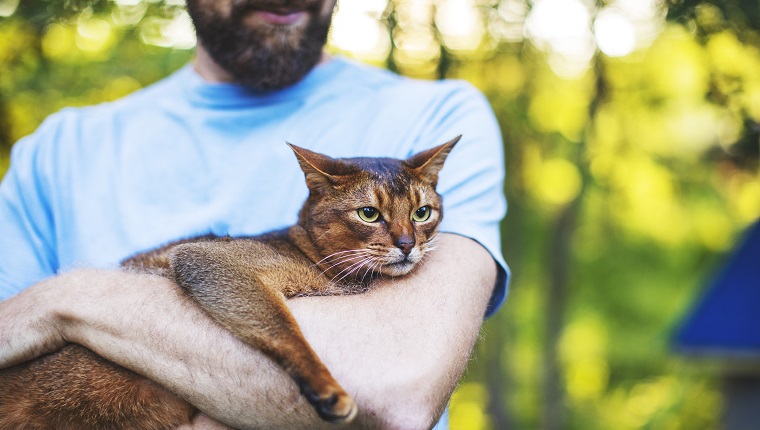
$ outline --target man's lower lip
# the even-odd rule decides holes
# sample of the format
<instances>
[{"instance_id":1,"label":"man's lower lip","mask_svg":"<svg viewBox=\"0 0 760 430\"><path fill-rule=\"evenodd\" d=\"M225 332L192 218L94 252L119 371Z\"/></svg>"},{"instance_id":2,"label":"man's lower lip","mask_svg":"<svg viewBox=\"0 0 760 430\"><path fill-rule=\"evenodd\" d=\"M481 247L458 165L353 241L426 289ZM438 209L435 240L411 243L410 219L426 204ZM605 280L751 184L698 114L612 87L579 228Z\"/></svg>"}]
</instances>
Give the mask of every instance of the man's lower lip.
<instances>
[{"instance_id":1,"label":"man's lower lip","mask_svg":"<svg viewBox=\"0 0 760 430\"><path fill-rule=\"evenodd\" d=\"M261 10L256 10L251 13L263 21L275 25L292 25L299 21L301 17L306 15L307 12L301 10L287 13L279 13Z\"/></svg>"}]
</instances>

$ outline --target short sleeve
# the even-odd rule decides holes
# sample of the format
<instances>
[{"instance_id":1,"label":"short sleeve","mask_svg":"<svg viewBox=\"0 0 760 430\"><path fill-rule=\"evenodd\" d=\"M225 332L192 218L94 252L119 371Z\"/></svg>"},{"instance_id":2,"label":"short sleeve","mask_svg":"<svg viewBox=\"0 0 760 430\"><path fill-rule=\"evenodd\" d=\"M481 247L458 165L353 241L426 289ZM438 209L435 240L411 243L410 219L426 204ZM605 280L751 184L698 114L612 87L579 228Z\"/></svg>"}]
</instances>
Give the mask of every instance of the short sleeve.
<instances>
[{"instance_id":1,"label":"short sleeve","mask_svg":"<svg viewBox=\"0 0 760 430\"><path fill-rule=\"evenodd\" d=\"M439 231L458 234L475 240L487 249L499 266L499 273L486 316L492 315L505 300L510 273L501 253L500 223L506 212L506 200L504 196L504 164L501 132L491 108L484 96L469 84L459 81L444 81L439 85L448 85L452 87L436 104L432 110L428 128L423 131L424 142L420 142L419 150L443 143L461 134L462 138L449 155L439 175L438 191L443 196L444 216Z\"/></svg>"},{"instance_id":2,"label":"short sleeve","mask_svg":"<svg viewBox=\"0 0 760 430\"><path fill-rule=\"evenodd\" d=\"M55 274L57 265L54 249L54 226L48 196L49 192L50 164L41 150L46 144L54 141L59 117L53 115L35 133L17 142L12 149L10 167L0 183L0 300L4 300L36 282Z\"/></svg>"}]
</instances>

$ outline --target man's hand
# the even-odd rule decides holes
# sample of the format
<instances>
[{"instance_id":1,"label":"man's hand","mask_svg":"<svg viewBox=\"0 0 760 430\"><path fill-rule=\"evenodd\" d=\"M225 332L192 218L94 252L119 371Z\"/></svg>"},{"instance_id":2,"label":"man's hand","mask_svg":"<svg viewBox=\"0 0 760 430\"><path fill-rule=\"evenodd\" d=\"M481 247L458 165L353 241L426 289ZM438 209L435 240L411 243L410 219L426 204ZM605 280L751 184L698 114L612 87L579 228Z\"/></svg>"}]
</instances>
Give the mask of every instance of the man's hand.
<instances>
[{"instance_id":1,"label":"man's hand","mask_svg":"<svg viewBox=\"0 0 760 430\"><path fill-rule=\"evenodd\" d=\"M174 430L234 430L232 428L212 419L203 413L198 413L192 420L191 424L181 426Z\"/></svg>"},{"instance_id":2,"label":"man's hand","mask_svg":"<svg viewBox=\"0 0 760 430\"><path fill-rule=\"evenodd\" d=\"M214 418L238 428L333 428L321 421L298 392L295 384L264 355L244 344L213 322L170 281L154 276L114 271L88 271L69 272L0 304L0 343L4 347L0 367L53 350L68 341L82 344L102 356L162 384ZM297 298L288 302L308 341L343 387L355 398L361 412L353 424L358 428L420 428L432 426L444 408L472 350L496 276L496 266L490 255L478 243L460 236L441 233L438 248L410 277L384 280L365 295Z\"/></svg>"},{"instance_id":3,"label":"man's hand","mask_svg":"<svg viewBox=\"0 0 760 430\"><path fill-rule=\"evenodd\" d=\"M4 368L56 351L65 345L66 341L61 331L62 322L53 311L52 304L56 303L56 298L59 291L55 290L51 282L42 282L4 301L0 301L0 368Z\"/></svg>"}]
</instances>

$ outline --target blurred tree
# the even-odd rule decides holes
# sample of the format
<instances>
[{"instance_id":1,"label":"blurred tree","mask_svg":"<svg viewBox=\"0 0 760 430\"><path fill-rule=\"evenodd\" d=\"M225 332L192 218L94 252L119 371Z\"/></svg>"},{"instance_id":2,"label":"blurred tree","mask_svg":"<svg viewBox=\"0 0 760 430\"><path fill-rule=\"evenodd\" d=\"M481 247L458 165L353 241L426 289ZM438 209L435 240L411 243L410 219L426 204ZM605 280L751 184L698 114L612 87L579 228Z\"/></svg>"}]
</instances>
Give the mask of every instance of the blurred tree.
<instances>
[{"instance_id":1,"label":"blurred tree","mask_svg":"<svg viewBox=\"0 0 760 430\"><path fill-rule=\"evenodd\" d=\"M739 44L744 44L745 49L750 46L756 51L760 44L760 2L745 0L671 0L668 10L667 18L694 30L699 41L707 46L721 44L723 49L729 48L721 39L734 37ZM738 114L742 116L743 123L741 136L725 148L713 148L709 155L716 160L726 160L741 168L756 169L760 158L760 118L757 111L752 111L744 107ZM729 70L717 66L716 73L711 82L709 96L711 102L723 108L735 109L743 103L738 98L744 97L749 83L743 73L747 69L740 67ZM742 61L748 58L735 60Z\"/></svg>"}]
</instances>

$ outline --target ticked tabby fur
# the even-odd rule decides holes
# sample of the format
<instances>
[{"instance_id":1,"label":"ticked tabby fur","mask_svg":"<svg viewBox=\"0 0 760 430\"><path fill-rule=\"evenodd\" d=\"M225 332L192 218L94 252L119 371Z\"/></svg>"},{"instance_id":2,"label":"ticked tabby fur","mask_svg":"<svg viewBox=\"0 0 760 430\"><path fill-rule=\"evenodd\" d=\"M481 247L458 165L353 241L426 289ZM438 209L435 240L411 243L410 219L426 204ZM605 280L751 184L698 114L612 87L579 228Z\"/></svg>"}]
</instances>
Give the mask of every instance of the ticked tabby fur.
<instances>
[{"instance_id":1,"label":"ticked tabby fur","mask_svg":"<svg viewBox=\"0 0 760 430\"><path fill-rule=\"evenodd\" d=\"M404 160L385 158L360 158L336 159L291 145L305 176L309 195L299 214L296 226L248 238L221 238L210 236L178 241L127 259L121 265L132 270L159 274L172 279L215 320L246 343L262 351L288 373L323 420L346 423L354 418L359 407L334 379L311 348L285 305L285 298L303 295L344 294L365 290L379 275L400 276L409 273L430 248L442 216L442 200L435 190L441 166L460 137ZM80 345L68 345L58 352L0 372L0 430L43 429L67 430L96 429L172 429L191 420L196 408L154 383L101 358Z\"/></svg>"}]
</instances>

